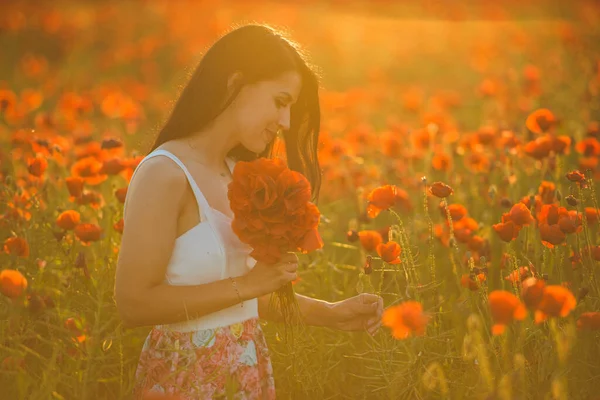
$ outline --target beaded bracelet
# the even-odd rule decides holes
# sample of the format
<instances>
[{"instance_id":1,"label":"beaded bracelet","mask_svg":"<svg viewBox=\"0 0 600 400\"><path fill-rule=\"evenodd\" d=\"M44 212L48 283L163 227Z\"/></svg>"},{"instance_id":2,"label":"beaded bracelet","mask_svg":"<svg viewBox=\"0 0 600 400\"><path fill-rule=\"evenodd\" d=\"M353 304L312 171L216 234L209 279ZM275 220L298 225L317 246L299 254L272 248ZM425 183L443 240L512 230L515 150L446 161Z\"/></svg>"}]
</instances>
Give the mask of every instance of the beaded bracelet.
<instances>
[{"instance_id":1,"label":"beaded bracelet","mask_svg":"<svg viewBox=\"0 0 600 400\"><path fill-rule=\"evenodd\" d=\"M240 301L241 305L242 308L244 306L243 301L240 294L239 290L237 286L237 282L235 281L233 277L229 277L229 279L230 279Z\"/></svg>"}]
</instances>

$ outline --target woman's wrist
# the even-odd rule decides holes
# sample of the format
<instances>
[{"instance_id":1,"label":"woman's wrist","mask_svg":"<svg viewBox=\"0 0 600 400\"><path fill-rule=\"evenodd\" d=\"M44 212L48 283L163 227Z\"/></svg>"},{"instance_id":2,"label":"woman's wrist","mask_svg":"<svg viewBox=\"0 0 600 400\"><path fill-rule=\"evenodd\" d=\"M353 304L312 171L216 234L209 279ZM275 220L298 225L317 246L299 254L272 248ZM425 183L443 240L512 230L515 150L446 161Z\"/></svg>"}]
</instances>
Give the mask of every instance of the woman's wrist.
<instances>
[{"instance_id":1,"label":"woman's wrist","mask_svg":"<svg viewBox=\"0 0 600 400\"><path fill-rule=\"evenodd\" d=\"M241 297L242 301L246 301L255 298L259 296L255 291L254 287L248 279L248 275L239 276L234 278L237 283L237 288Z\"/></svg>"},{"instance_id":2,"label":"woman's wrist","mask_svg":"<svg viewBox=\"0 0 600 400\"><path fill-rule=\"evenodd\" d=\"M229 277L229 279L231 282L232 286L235 291L240 304L241 304L242 308L244 304L244 300L242 297L239 289L237 280L235 278L231 277Z\"/></svg>"},{"instance_id":3,"label":"woman's wrist","mask_svg":"<svg viewBox=\"0 0 600 400\"><path fill-rule=\"evenodd\" d=\"M299 304L300 310L307 325L336 328L337 322L335 308L336 303L332 303L322 300L312 298L297 294L296 294Z\"/></svg>"}]
</instances>

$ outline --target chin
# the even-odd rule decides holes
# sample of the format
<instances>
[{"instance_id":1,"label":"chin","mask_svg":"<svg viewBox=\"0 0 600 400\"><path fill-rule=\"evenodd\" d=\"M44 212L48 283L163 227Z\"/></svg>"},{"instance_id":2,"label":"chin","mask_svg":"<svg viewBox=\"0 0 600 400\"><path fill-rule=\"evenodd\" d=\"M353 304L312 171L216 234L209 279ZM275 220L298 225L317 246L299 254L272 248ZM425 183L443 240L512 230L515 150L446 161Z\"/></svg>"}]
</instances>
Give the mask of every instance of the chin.
<instances>
[{"instance_id":1,"label":"chin","mask_svg":"<svg viewBox=\"0 0 600 400\"><path fill-rule=\"evenodd\" d=\"M259 154L266 150L267 146L266 144L261 146L261 144L257 142L256 142L249 146L244 146L248 151L255 154Z\"/></svg>"}]
</instances>

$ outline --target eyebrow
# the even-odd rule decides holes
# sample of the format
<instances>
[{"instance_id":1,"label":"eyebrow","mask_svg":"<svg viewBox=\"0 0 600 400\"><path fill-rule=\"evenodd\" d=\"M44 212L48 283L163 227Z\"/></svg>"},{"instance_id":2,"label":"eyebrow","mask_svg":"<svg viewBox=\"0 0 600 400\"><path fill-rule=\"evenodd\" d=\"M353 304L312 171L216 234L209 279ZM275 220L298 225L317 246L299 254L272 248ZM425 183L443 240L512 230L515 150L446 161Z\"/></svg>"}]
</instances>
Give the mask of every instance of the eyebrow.
<instances>
[{"instance_id":1,"label":"eyebrow","mask_svg":"<svg viewBox=\"0 0 600 400\"><path fill-rule=\"evenodd\" d=\"M287 97L289 101L294 103L297 101L295 100L294 100L292 96L287 92L280 92L280 94L282 94Z\"/></svg>"}]
</instances>

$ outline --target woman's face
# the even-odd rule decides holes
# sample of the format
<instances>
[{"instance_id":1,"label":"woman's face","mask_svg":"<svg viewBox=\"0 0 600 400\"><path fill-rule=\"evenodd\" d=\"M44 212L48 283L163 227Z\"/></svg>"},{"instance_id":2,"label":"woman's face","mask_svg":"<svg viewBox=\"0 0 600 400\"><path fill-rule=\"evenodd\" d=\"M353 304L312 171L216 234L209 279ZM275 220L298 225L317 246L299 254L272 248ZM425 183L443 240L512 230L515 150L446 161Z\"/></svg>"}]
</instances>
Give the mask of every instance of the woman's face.
<instances>
[{"instance_id":1,"label":"woman's face","mask_svg":"<svg viewBox=\"0 0 600 400\"><path fill-rule=\"evenodd\" d=\"M296 72L288 72L273 80L262 81L244 86L234 101L231 105L234 117L235 128L239 135L237 139L246 148L251 152L258 153L264 151L268 144L275 139L278 130L288 130L290 126L290 113L291 107L297 100L301 87L301 76Z\"/></svg>"}]
</instances>

